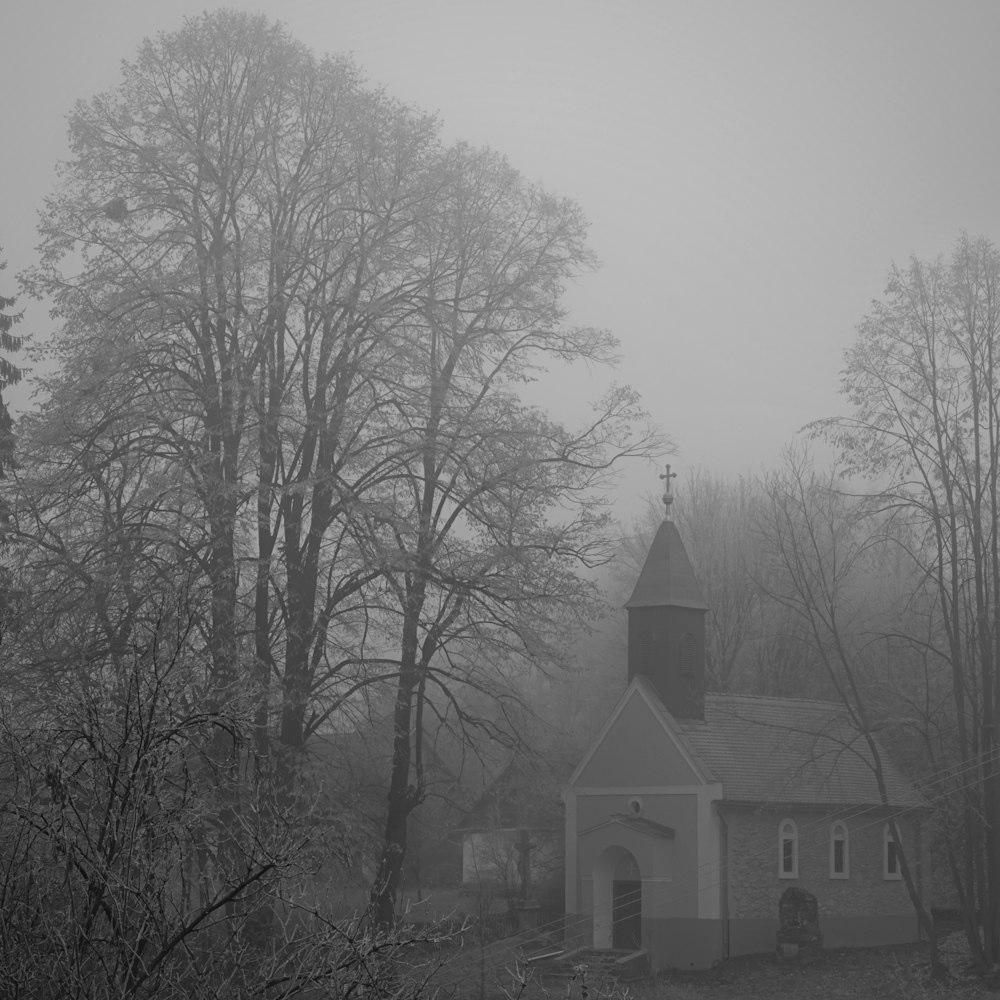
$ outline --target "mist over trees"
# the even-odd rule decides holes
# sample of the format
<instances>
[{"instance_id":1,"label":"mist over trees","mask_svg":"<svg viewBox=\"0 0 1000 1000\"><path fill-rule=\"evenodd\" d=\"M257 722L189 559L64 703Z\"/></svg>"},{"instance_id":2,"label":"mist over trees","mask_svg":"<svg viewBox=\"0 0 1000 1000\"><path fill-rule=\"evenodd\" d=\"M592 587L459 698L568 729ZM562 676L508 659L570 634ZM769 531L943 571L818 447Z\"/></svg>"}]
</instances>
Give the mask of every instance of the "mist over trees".
<instances>
[{"instance_id":1,"label":"mist over trees","mask_svg":"<svg viewBox=\"0 0 1000 1000\"><path fill-rule=\"evenodd\" d=\"M7 404L3 398L3 390L20 382L23 372L11 359L11 355L19 351L22 346L22 338L13 333L14 328L22 319L21 313L12 311L16 304L16 297L0 296L0 348L4 352L0 357L0 473L11 465L13 458L13 423ZM0 259L0 273L6 268L7 262Z\"/></svg>"},{"instance_id":2,"label":"mist over trees","mask_svg":"<svg viewBox=\"0 0 1000 1000\"><path fill-rule=\"evenodd\" d=\"M190 942L219 910L229 928L205 980L244 987L281 972L276 952L265 949L249 967L241 950L261 936L285 942L283 873L317 854L317 843L294 834L316 805L308 747L317 734L346 734L388 713L392 723L380 849L366 848L374 928L394 925L410 815L427 797L427 748L444 733L460 744L519 737L511 725L520 677L560 662L561 637L586 618L597 593L577 570L601 563L612 551L607 489L622 458L655 454L663 446L630 389L612 386L581 428L568 428L520 398L518 387L555 366L614 364L617 346L610 333L567 325L560 299L566 282L595 266L578 206L528 183L496 152L442 144L437 121L367 87L348 59L316 57L266 19L222 11L145 42L114 90L79 103L70 118L71 155L40 218L42 260L21 276L27 292L50 302L59 327L44 349L43 403L18 426L18 460L4 485L6 556L16 597L4 631L3 685L10 754L9 836L19 845L21 870L37 871L45 851L64 851L87 903L67 903L41 932L30 914L46 908L47 892L8 873L17 903L5 916L7 948L35 933L79 940L75 985L98 980L136 995L183 981ZM331 856L352 857L348 816L316 835ZM123 879L137 879L147 916L134 918L116 893ZM36 767L46 747L48 800L38 801L25 769ZM135 930L109 958L102 942L127 921ZM39 970L24 966L18 986L27 990ZM162 820L162 839L138 846ZM300 947L288 968L308 969Z\"/></svg>"},{"instance_id":3,"label":"mist over trees","mask_svg":"<svg viewBox=\"0 0 1000 1000\"><path fill-rule=\"evenodd\" d=\"M800 444L788 449L782 466L750 479L726 481L696 469L677 487L676 515L709 606L706 682L714 689L838 700L858 730L893 753L937 808L938 847L949 871L950 885L938 885L963 913L970 949L983 969L1000 957L1000 859L997 772L998 647L1000 431L996 349L1000 320L1000 254L989 240L962 235L949 257L892 269L885 294L859 324L857 342L847 353L842 383L849 415L816 422L809 431L834 451L838 466L822 470ZM625 548L623 578L633 580L662 511L654 501Z\"/></svg>"},{"instance_id":4,"label":"mist over trees","mask_svg":"<svg viewBox=\"0 0 1000 1000\"><path fill-rule=\"evenodd\" d=\"M773 550L761 529L766 490L766 475L727 477L696 466L682 470L674 483L671 516L677 523L708 608L706 619L706 683L708 690L737 692L783 697L816 697L833 693L825 687L816 655L800 625L772 599L768 589L773 567ZM643 513L628 525L615 560L604 582L609 605L606 623L615 660L625 664L625 620L621 610L631 592L665 511L661 498L649 496ZM626 676L621 666L619 682Z\"/></svg>"},{"instance_id":5,"label":"mist over trees","mask_svg":"<svg viewBox=\"0 0 1000 1000\"><path fill-rule=\"evenodd\" d=\"M949 830L945 843L971 946L982 962L992 965L1000 958L1000 803L997 784L997 663L1000 635L1000 542L997 535L1000 470L1000 430L995 349L1000 326L1000 255L989 240L962 235L949 257L892 271L885 296L861 323L857 345L848 353L843 385L853 409L848 417L822 425L850 470L877 483L867 500L892 519L891 542L911 564L916 582L912 597L921 611L916 629L900 628L901 638L913 648L916 670L932 678L936 688L946 680L948 693L940 715L927 703L925 734L928 756L953 774L938 791Z\"/></svg>"},{"instance_id":6,"label":"mist over trees","mask_svg":"<svg viewBox=\"0 0 1000 1000\"><path fill-rule=\"evenodd\" d=\"M22 377L15 297L0 297L0 978L23 994L165 996L340 994L358 988L416 996L430 971L398 976L409 939L395 926L415 830L432 833L466 761L483 778L520 748L556 771L586 745L626 680L623 605L663 513L658 501L623 535L610 516L610 488L622 461L670 451L629 388L612 385L577 428L525 400L524 385L577 363L611 370L618 346L610 333L567 323L564 286L596 266L579 206L526 181L498 152L444 143L438 121L369 87L350 59L316 56L267 19L221 10L145 42L112 91L79 102L69 120L71 156L40 216L41 259L19 275L23 292L50 303L56 332L30 355L42 401L13 428L1 392ZM1000 254L988 240L963 237L949 258L892 270L885 295L862 321L842 377L849 413L811 428L838 456L836 469L821 469L796 446L780 468L732 480L696 468L683 471L673 509L708 603L707 684L711 690L839 700L863 733L898 756L938 809L942 843L973 952L985 967L1000 962L999 616L1000 406L994 352L1000 321ZM357 920L337 920L308 886L331 885L331 870L364 885Z\"/></svg>"},{"instance_id":7,"label":"mist over trees","mask_svg":"<svg viewBox=\"0 0 1000 1000\"><path fill-rule=\"evenodd\" d=\"M962 235L949 257L892 269L885 294L861 321L856 344L846 354L842 383L849 414L814 423L809 432L834 452L837 467L820 469L801 444L788 449L781 467L734 481L691 469L679 482L674 512L710 609L707 621L706 678L709 689L838 700L858 730L893 754L936 807L936 850L948 872L935 889L962 912L971 950L982 969L994 965L1000 955L1000 859L997 769L998 652L1000 420L996 349L1000 320L1000 255L991 241ZM617 607L625 601L664 509L653 499L624 542L621 563L610 589ZM624 650L621 616L613 616L607 628ZM912 893L929 937L931 920ZM913 882L904 858L904 880Z\"/></svg>"}]
</instances>

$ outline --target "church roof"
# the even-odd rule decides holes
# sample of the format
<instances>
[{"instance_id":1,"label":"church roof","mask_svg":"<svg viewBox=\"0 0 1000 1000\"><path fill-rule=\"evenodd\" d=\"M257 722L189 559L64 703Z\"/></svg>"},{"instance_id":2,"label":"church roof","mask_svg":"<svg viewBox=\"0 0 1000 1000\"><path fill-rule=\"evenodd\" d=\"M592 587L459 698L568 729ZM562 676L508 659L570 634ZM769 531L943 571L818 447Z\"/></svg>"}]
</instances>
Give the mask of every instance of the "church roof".
<instances>
[{"instance_id":1,"label":"church roof","mask_svg":"<svg viewBox=\"0 0 1000 1000\"><path fill-rule=\"evenodd\" d=\"M537 761L514 759L505 767L467 813L456 829L462 832L495 829L553 829L561 825L562 820L557 808L556 797L553 791L565 777L568 767L551 760L545 769L539 768Z\"/></svg>"},{"instance_id":2,"label":"church roof","mask_svg":"<svg viewBox=\"0 0 1000 1000\"><path fill-rule=\"evenodd\" d=\"M864 737L852 724L841 704L806 700L711 694L705 696L705 720L674 720L697 757L723 785L723 801L761 804L876 805L882 804L873 768L873 759ZM925 807L927 802L882 751L881 756L890 805L905 808Z\"/></svg>"},{"instance_id":3,"label":"church roof","mask_svg":"<svg viewBox=\"0 0 1000 1000\"><path fill-rule=\"evenodd\" d=\"M633 592L625 608L674 606L703 610L708 609L695 576L693 569L677 528L673 522L664 520L661 524L653 541Z\"/></svg>"}]
</instances>

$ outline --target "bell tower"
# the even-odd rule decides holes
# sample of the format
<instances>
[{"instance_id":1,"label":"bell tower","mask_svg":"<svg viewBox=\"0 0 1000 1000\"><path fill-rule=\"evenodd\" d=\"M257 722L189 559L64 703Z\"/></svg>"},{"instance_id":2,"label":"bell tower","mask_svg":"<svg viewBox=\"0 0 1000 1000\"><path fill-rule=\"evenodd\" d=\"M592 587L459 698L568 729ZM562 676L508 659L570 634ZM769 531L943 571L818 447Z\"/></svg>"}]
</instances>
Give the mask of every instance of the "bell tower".
<instances>
[{"instance_id":1,"label":"bell tower","mask_svg":"<svg viewBox=\"0 0 1000 1000\"><path fill-rule=\"evenodd\" d=\"M708 607L703 598L690 561L670 511L673 500L670 480L676 477L667 464L665 476L665 517L659 526L632 594L625 606L628 614L628 680L643 674L653 684L667 710L677 719L703 719L705 679L705 617Z\"/></svg>"}]
</instances>

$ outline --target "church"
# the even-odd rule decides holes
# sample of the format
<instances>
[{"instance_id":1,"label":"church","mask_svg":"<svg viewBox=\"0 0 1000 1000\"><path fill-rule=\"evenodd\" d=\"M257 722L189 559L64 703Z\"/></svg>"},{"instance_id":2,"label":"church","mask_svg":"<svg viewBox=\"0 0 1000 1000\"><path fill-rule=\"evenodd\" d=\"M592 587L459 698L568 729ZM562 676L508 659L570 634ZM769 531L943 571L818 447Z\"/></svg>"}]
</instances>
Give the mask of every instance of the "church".
<instances>
[{"instance_id":1,"label":"church","mask_svg":"<svg viewBox=\"0 0 1000 1000\"><path fill-rule=\"evenodd\" d=\"M878 787L871 750L838 703L705 692L705 618L708 610L670 509L669 477L665 513L626 608L628 617L627 686L564 788L567 946L645 952L650 971L706 969L726 958L775 950L781 893L792 885L815 895L826 948L897 944L919 940L918 918L902 876L900 853L923 897L930 893L929 810L926 800L883 755L884 795ZM895 818L899 844L887 823Z\"/></svg>"}]
</instances>

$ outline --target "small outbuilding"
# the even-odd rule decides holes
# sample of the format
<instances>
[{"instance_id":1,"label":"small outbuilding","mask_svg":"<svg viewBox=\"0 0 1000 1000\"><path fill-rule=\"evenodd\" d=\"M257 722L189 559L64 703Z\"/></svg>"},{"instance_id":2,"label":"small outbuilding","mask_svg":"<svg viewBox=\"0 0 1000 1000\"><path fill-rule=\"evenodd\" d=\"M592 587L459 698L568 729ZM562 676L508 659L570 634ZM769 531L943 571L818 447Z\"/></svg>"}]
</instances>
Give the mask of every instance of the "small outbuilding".
<instances>
[{"instance_id":1,"label":"small outbuilding","mask_svg":"<svg viewBox=\"0 0 1000 1000\"><path fill-rule=\"evenodd\" d=\"M561 782L547 774L542 775L536 762L517 759L505 766L456 829L462 841L462 883L467 890L497 890L511 901L536 901L543 896L551 907L552 884L557 882L556 894L561 890L562 860L562 817L555 792Z\"/></svg>"}]
</instances>

